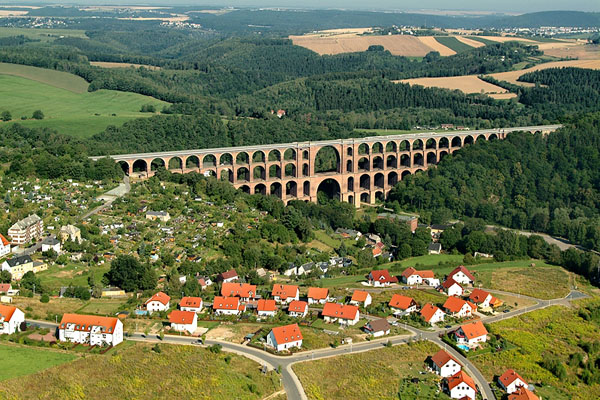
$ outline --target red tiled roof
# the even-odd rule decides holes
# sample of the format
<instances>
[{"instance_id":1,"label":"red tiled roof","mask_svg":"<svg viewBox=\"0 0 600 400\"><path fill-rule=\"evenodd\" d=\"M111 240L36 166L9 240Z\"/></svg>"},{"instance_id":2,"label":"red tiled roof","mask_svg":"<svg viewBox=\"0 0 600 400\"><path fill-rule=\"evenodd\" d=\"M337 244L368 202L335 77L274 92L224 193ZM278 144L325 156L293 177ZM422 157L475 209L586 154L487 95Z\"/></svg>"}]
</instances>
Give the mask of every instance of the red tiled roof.
<instances>
[{"instance_id":1,"label":"red tiled roof","mask_svg":"<svg viewBox=\"0 0 600 400\"><path fill-rule=\"evenodd\" d=\"M5 293L9 291L12 287L10 283L5 283L7 284L0 284L0 293Z\"/></svg>"},{"instance_id":2,"label":"red tiled roof","mask_svg":"<svg viewBox=\"0 0 600 400\"><path fill-rule=\"evenodd\" d=\"M441 368L445 365L451 360L455 362L460 365L461 365L454 357L445 351L441 349L435 354L435 355L431 357L432 362Z\"/></svg>"},{"instance_id":3,"label":"red tiled roof","mask_svg":"<svg viewBox=\"0 0 600 400\"><path fill-rule=\"evenodd\" d=\"M461 370L454 375L450 377L447 378L448 386L451 391L454 387L455 387L464 382L466 384L475 390L477 390L474 382L472 378L468 376L465 372Z\"/></svg>"},{"instance_id":4,"label":"red tiled roof","mask_svg":"<svg viewBox=\"0 0 600 400\"><path fill-rule=\"evenodd\" d=\"M362 302L366 301L366 300L369 295L369 293L365 291L357 290L356 289L353 293L351 300L352 301Z\"/></svg>"},{"instance_id":5,"label":"red tiled roof","mask_svg":"<svg viewBox=\"0 0 600 400\"><path fill-rule=\"evenodd\" d=\"M59 327L61 329L65 329L67 324L75 324L75 330L80 331L90 331L93 326L99 326L103 328L102 331L112 334L114 332L118 319L113 317L104 317L92 315L66 314L64 313Z\"/></svg>"},{"instance_id":6,"label":"red tiled roof","mask_svg":"<svg viewBox=\"0 0 600 400\"><path fill-rule=\"evenodd\" d=\"M417 275L424 279L427 279L434 278L434 272L430 270L427 270L419 271L412 267L408 267L410 268L405 269L402 274L403 277L408 278L413 275Z\"/></svg>"},{"instance_id":7,"label":"red tiled roof","mask_svg":"<svg viewBox=\"0 0 600 400\"><path fill-rule=\"evenodd\" d=\"M372 270L370 274L373 280L378 281L384 283L388 282L391 283L397 283L398 279L397 278L390 275L388 270Z\"/></svg>"},{"instance_id":8,"label":"red tiled roof","mask_svg":"<svg viewBox=\"0 0 600 400\"><path fill-rule=\"evenodd\" d=\"M426 305L422 307L420 313L424 318L426 322L429 322L431 319L435 314L439 308L430 303L427 303Z\"/></svg>"},{"instance_id":9,"label":"red tiled roof","mask_svg":"<svg viewBox=\"0 0 600 400\"><path fill-rule=\"evenodd\" d=\"M204 278L199 278L198 280L198 284L202 287L203 287L207 286L206 281L205 282Z\"/></svg>"},{"instance_id":10,"label":"red tiled roof","mask_svg":"<svg viewBox=\"0 0 600 400\"><path fill-rule=\"evenodd\" d=\"M448 278L450 278L455 274L459 272L463 272L470 280L474 281L476 279L475 278L472 274L465 266L462 265L457 267L448 275Z\"/></svg>"},{"instance_id":11,"label":"red tiled roof","mask_svg":"<svg viewBox=\"0 0 600 400\"><path fill-rule=\"evenodd\" d=\"M275 300L267 299L260 299L259 301L258 299L257 310L260 311L265 311L269 312L272 311L276 311L276 304Z\"/></svg>"},{"instance_id":12,"label":"red tiled roof","mask_svg":"<svg viewBox=\"0 0 600 400\"><path fill-rule=\"evenodd\" d=\"M389 306L395 308L405 310L415 305L417 305L416 304L415 300L410 297L405 296L398 294L394 294L391 299L389 303Z\"/></svg>"},{"instance_id":13,"label":"red tiled roof","mask_svg":"<svg viewBox=\"0 0 600 400\"><path fill-rule=\"evenodd\" d=\"M462 286L451 278L449 277L442 283L442 287L446 289L448 289L454 285L455 284L461 287L462 289Z\"/></svg>"},{"instance_id":14,"label":"red tiled roof","mask_svg":"<svg viewBox=\"0 0 600 400\"><path fill-rule=\"evenodd\" d=\"M170 296L161 291L155 294L144 303L146 305L151 302L153 301L157 301L164 305L167 305L170 301Z\"/></svg>"},{"instance_id":15,"label":"red tiled roof","mask_svg":"<svg viewBox=\"0 0 600 400\"><path fill-rule=\"evenodd\" d=\"M308 296L306 297L316 300L322 300L327 299L329 290L327 288L323 288L311 287L308 291Z\"/></svg>"},{"instance_id":16,"label":"red tiled roof","mask_svg":"<svg viewBox=\"0 0 600 400\"><path fill-rule=\"evenodd\" d=\"M504 374L499 377L499 381L505 386L503 387L507 387L511 384L518 379L519 379L524 383L526 383L526 381L512 369L508 369Z\"/></svg>"},{"instance_id":17,"label":"red tiled roof","mask_svg":"<svg viewBox=\"0 0 600 400\"><path fill-rule=\"evenodd\" d=\"M235 269L231 269L231 270L224 272L218 275L222 279L238 278L238 275Z\"/></svg>"},{"instance_id":18,"label":"red tiled roof","mask_svg":"<svg viewBox=\"0 0 600 400\"><path fill-rule=\"evenodd\" d=\"M351 320L354 320L359 312L358 306L348 305L343 305L336 303L326 303L323 308L322 315L335 318L339 318Z\"/></svg>"},{"instance_id":19,"label":"red tiled roof","mask_svg":"<svg viewBox=\"0 0 600 400\"><path fill-rule=\"evenodd\" d=\"M216 310L232 310L237 309L240 303L239 302L239 298L235 297L226 297L216 296L213 301L213 309Z\"/></svg>"},{"instance_id":20,"label":"red tiled roof","mask_svg":"<svg viewBox=\"0 0 600 400\"><path fill-rule=\"evenodd\" d=\"M180 324L192 324L196 315L194 312L189 311L173 310L168 316L168 318L171 323Z\"/></svg>"},{"instance_id":21,"label":"red tiled roof","mask_svg":"<svg viewBox=\"0 0 600 400\"><path fill-rule=\"evenodd\" d=\"M283 299L292 298L294 298L298 292L298 286L296 285L285 285L277 284L273 286L273 287L271 295L274 296L278 296Z\"/></svg>"},{"instance_id":22,"label":"red tiled roof","mask_svg":"<svg viewBox=\"0 0 600 400\"><path fill-rule=\"evenodd\" d=\"M474 303L480 303L484 302L486 298L491 294L486 291L478 288L477 288L475 289L474 289L469 297L470 300Z\"/></svg>"},{"instance_id":23,"label":"red tiled roof","mask_svg":"<svg viewBox=\"0 0 600 400\"><path fill-rule=\"evenodd\" d=\"M272 328L272 332L277 343L278 344L288 343L297 341L303 339L303 337L298 324L293 324L289 325Z\"/></svg>"},{"instance_id":24,"label":"red tiled roof","mask_svg":"<svg viewBox=\"0 0 600 400\"><path fill-rule=\"evenodd\" d=\"M448 297L443 306L444 308L453 313L457 313L458 312L462 309L465 304L468 304L468 302L460 298L454 296Z\"/></svg>"},{"instance_id":25,"label":"red tiled roof","mask_svg":"<svg viewBox=\"0 0 600 400\"><path fill-rule=\"evenodd\" d=\"M245 298L250 297L254 297L256 293L256 285L246 284L248 283L243 283L223 282L221 290L221 296L238 297L243 297Z\"/></svg>"},{"instance_id":26,"label":"red tiled roof","mask_svg":"<svg viewBox=\"0 0 600 400\"><path fill-rule=\"evenodd\" d=\"M460 327L463 332L468 339L471 339L486 335L489 333L481 321L475 321L468 324L462 325Z\"/></svg>"},{"instance_id":27,"label":"red tiled roof","mask_svg":"<svg viewBox=\"0 0 600 400\"><path fill-rule=\"evenodd\" d=\"M416 273L416 269L412 267L409 267L404 270L401 275L405 278L407 278L411 276Z\"/></svg>"},{"instance_id":28,"label":"red tiled roof","mask_svg":"<svg viewBox=\"0 0 600 400\"><path fill-rule=\"evenodd\" d=\"M14 306L0 305L0 320L4 319L5 323L11 320L13 315L17 308Z\"/></svg>"},{"instance_id":29,"label":"red tiled roof","mask_svg":"<svg viewBox=\"0 0 600 400\"><path fill-rule=\"evenodd\" d=\"M308 303L304 301L295 301L297 300L290 302L288 308L288 312L297 312L304 313L308 307Z\"/></svg>"},{"instance_id":30,"label":"red tiled roof","mask_svg":"<svg viewBox=\"0 0 600 400\"><path fill-rule=\"evenodd\" d=\"M1 241L3 246L6 246L10 244L10 243L1 233L0 235L0 241Z\"/></svg>"},{"instance_id":31,"label":"red tiled roof","mask_svg":"<svg viewBox=\"0 0 600 400\"><path fill-rule=\"evenodd\" d=\"M508 400L539 400L539 397L532 392L526 388L522 387L520 387L513 393L508 396Z\"/></svg>"},{"instance_id":32,"label":"red tiled roof","mask_svg":"<svg viewBox=\"0 0 600 400\"><path fill-rule=\"evenodd\" d=\"M183 307L197 308L201 307L202 303L202 299L199 297L183 297L180 302L179 304L180 308Z\"/></svg>"}]
</instances>

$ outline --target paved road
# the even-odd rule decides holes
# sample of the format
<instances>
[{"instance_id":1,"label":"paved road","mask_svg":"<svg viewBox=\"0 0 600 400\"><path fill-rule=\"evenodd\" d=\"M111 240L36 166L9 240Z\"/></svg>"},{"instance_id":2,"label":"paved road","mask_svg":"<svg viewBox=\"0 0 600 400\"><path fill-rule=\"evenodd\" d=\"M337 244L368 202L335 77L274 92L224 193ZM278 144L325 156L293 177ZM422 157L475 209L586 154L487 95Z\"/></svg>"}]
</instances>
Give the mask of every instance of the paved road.
<instances>
[{"instance_id":1,"label":"paved road","mask_svg":"<svg viewBox=\"0 0 600 400\"><path fill-rule=\"evenodd\" d=\"M116 198L121 197L128 193L131 189L129 176L125 175L122 183L120 183L118 187L113 189L98 197L99 200L104 200L105 202L101 205L95 208L80 216L80 219L83 220L97 213L101 210L109 207Z\"/></svg>"}]
</instances>

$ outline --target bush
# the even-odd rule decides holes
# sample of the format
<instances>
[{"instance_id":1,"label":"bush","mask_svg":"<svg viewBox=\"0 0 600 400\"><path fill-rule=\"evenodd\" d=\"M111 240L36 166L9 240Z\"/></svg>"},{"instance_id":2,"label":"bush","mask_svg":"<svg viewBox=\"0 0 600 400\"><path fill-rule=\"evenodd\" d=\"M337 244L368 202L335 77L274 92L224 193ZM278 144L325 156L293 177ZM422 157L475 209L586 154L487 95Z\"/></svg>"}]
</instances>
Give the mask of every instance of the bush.
<instances>
[{"instance_id":1,"label":"bush","mask_svg":"<svg viewBox=\"0 0 600 400\"><path fill-rule=\"evenodd\" d=\"M216 344L209 346L209 351L213 352L211 353L219 354L221 352L222 348L223 347L219 344Z\"/></svg>"},{"instance_id":2,"label":"bush","mask_svg":"<svg viewBox=\"0 0 600 400\"><path fill-rule=\"evenodd\" d=\"M41 110L37 110L33 112L32 117L33 119L40 120L44 119L44 114Z\"/></svg>"},{"instance_id":3,"label":"bush","mask_svg":"<svg viewBox=\"0 0 600 400\"><path fill-rule=\"evenodd\" d=\"M44 303L48 303L50 299L48 294L44 293L44 295L43 293L40 299L40 302Z\"/></svg>"}]
</instances>

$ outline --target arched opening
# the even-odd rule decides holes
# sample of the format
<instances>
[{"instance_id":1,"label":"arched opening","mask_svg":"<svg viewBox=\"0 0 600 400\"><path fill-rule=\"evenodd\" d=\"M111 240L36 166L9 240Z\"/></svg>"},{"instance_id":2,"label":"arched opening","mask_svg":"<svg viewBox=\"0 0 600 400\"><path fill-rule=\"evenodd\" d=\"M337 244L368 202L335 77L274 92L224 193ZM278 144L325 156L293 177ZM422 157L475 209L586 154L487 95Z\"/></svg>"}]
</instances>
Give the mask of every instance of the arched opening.
<instances>
[{"instance_id":1,"label":"arched opening","mask_svg":"<svg viewBox=\"0 0 600 400\"><path fill-rule=\"evenodd\" d=\"M371 179L369 175L367 174L363 174L365 175L361 175L359 184L361 189L370 190L371 188Z\"/></svg>"},{"instance_id":2,"label":"arched opening","mask_svg":"<svg viewBox=\"0 0 600 400\"><path fill-rule=\"evenodd\" d=\"M276 182L270 185L270 194L271 196L275 196L281 199L282 197L282 184L278 182Z\"/></svg>"},{"instance_id":3,"label":"arched opening","mask_svg":"<svg viewBox=\"0 0 600 400\"><path fill-rule=\"evenodd\" d=\"M286 184L286 197L297 197L297 184L295 181L291 181Z\"/></svg>"},{"instance_id":4,"label":"arched opening","mask_svg":"<svg viewBox=\"0 0 600 400\"><path fill-rule=\"evenodd\" d=\"M156 171L162 168L165 169L165 161L161 158L157 158L151 161L151 171Z\"/></svg>"},{"instance_id":5,"label":"arched opening","mask_svg":"<svg viewBox=\"0 0 600 400\"><path fill-rule=\"evenodd\" d=\"M292 149L287 149L284 153L284 160L296 160L296 151Z\"/></svg>"},{"instance_id":6,"label":"arched opening","mask_svg":"<svg viewBox=\"0 0 600 400\"><path fill-rule=\"evenodd\" d=\"M242 153L238 153L236 157L236 164L241 165L245 164L249 164L249 157L248 153L244 152L240 152Z\"/></svg>"},{"instance_id":7,"label":"arched opening","mask_svg":"<svg viewBox=\"0 0 600 400\"><path fill-rule=\"evenodd\" d=\"M271 165L269 168L269 178L281 178L281 169L279 165Z\"/></svg>"},{"instance_id":8,"label":"arched opening","mask_svg":"<svg viewBox=\"0 0 600 400\"><path fill-rule=\"evenodd\" d=\"M349 172L353 172L353 161L351 160L347 160L346 167L346 171Z\"/></svg>"},{"instance_id":9,"label":"arched opening","mask_svg":"<svg viewBox=\"0 0 600 400\"><path fill-rule=\"evenodd\" d=\"M309 152L308 150L304 150L303 153L303 160L309 160Z\"/></svg>"},{"instance_id":10,"label":"arched opening","mask_svg":"<svg viewBox=\"0 0 600 400\"><path fill-rule=\"evenodd\" d=\"M442 137L439 142L439 148L448 148L449 146L449 142L448 138L444 137Z\"/></svg>"},{"instance_id":11,"label":"arched opening","mask_svg":"<svg viewBox=\"0 0 600 400\"><path fill-rule=\"evenodd\" d=\"M310 196L310 183L309 181L305 181L303 184L303 196Z\"/></svg>"},{"instance_id":12,"label":"arched opening","mask_svg":"<svg viewBox=\"0 0 600 400\"><path fill-rule=\"evenodd\" d=\"M254 189L254 194L257 194L266 195L266 187L265 185L261 183L262 184L257 184Z\"/></svg>"},{"instance_id":13,"label":"arched opening","mask_svg":"<svg viewBox=\"0 0 600 400\"><path fill-rule=\"evenodd\" d=\"M350 191L354 191L354 179L353 177L349 177L347 181L347 190Z\"/></svg>"},{"instance_id":14,"label":"arched opening","mask_svg":"<svg viewBox=\"0 0 600 400\"><path fill-rule=\"evenodd\" d=\"M381 201L381 202L385 201L384 191L378 191L375 193L375 197L377 201Z\"/></svg>"},{"instance_id":15,"label":"arched opening","mask_svg":"<svg viewBox=\"0 0 600 400\"><path fill-rule=\"evenodd\" d=\"M427 164L436 164L437 162L437 157L435 152L430 152L428 153L427 154Z\"/></svg>"},{"instance_id":16,"label":"arched opening","mask_svg":"<svg viewBox=\"0 0 600 400\"><path fill-rule=\"evenodd\" d=\"M347 150L347 156L353 156L353 149L352 147L348 147Z\"/></svg>"},{"instance_id":17,"label":"arched opening","mask_svg":"<svg viewBox=\"0 0 600 400\"><path fill-rule=\"evenodd\" d=\"M448 155L448 152L444 151L441 151L440 154L440 161L446 156Z\"/></svg>"},{"instance_id":18,"label":"arched opening","mask_svg":"<svg viewBox=\"0 0 600 400\"><path fill-rule=\"evenodd\" d=\"M392 155L389 155L386 160L386 164L387 168L397 168L397 160L396 156Z\"/></svg>"},{"instance_id":19,"label":"arched opening","mask_svg":"<svg viewBox=\"0 0 600 400\"><path fill-rule=\"evenodd\" d=\"M378 142L377 142L372 145L372 153L374 154L383 153L383 147L382 143Z\"/></svg>"},{"instance_id":20,"label":"arched opening","mask_svg":"<svg viewBox=\"0 0 600 400\"><path fill-rule=\"evenodd\" d=\"M422 169L418 169L415 171L415 175L416 174L423 171Z\"/></svg>"},{"instance_id":21,"label":"arched opening","mask_svg":"<svg viewBox=\"0 0 600 400\"><path fill-rule=\"evenodd\" d=\"M400 159L400 164L401 166L410 168L411 164L409 155L403 154Z\"/></svg>"},{"instance_id":22,"label":"arched opening","mask_svg":"<svg viewBox=\"0 0 600 400\"><path fill-rule=\"evenodd\" d=\"M194 155L190 155L192 156L187 157L186 162L186 169L195 169L199 168L200 162L198 157Z\"/></svg>"},{"instance_id":23,"label":"arched opening","mask_svg":"<svg viewBox=\"0 0 600 400\"><path fill-rule=\"evenodd\" d=\"M249 181L250 177L250 173L247 167L242 167L237 169L237 181Z\"/></svg>"},{"instance_id":24,"label":"arched opening","mask_svg":"<svg viewBox=\"0 0 600 400\"><path fill-rule=\"evenodd\" d=\"M397 150L397 146L395 142L391 141L392 142L388 142L386 145L385 151L388 152L396 152Z\"/></svg>"},{"instance_id":25,"label":"arched opening","mask_svg":"<svg viewBox=\"0 0 600 400\"><path fill-rule=\"evenodd\" d=\"M401 174L401 180L404 180L407 176L411 175L410 171L406 170L408 171L403 171Z\"/></svg>"},{"instance_id":26,"label":"arched opening","mask_svg":"<svg viewBox=\"0 0 600 400\"><path fill-rule=\"evenodd\" d=\"M378 156L373 159L373 169L376 170L380 170L384 168L384 162L382 157Z\"/></svg>"},{"instance_id":27,"label":"arched opening","mask_svg":"<svg viewBox=\"0 0 600 400\"><path fill-rule=\"evenodd\" d=\"M254 179L258 179L265 180L266 178L266 172L264 167L262 166L255 166L253 170L253 177Z\"/></svg>"},{"instance_id":28,"label":"arched opening","mask_svg":"<svg viewBox=\"0 0 600 400\"><path fill-rule=\"evenodd\" d=\"M295 164L291 163L290 163L285 166L285 176L288 177L296 177L296 168Z\"/></svg>"},{"instance_id":29,"label":"arched opening","mask_svg":"<svg viewBox=\"0 0 600 400\"><path fill-rule=\"evenodd\" d=\"M422 154L420 153L418 153L414 155L413 164L413 166L423 166L424 164L424 159Z\"/></svg>"},{"instance_id":30,"label":"arched opening","mask_svg":"<svg viewBox=\"0 0 600 400\"><path fill-rule=\"evenodd\" d=\"M363 193L360 195L360 199L361 203L370 203L369 193Z\"/></svg>"},{"instance_id":31,"label":"arched opening","mask_svg":"<svg viewBox=\"0 0 600 400\"><path fill-rule=\"evenodd\" d=\"M472 136L467 136L464 140L464 146L473 144L474 140Z\"/></svg>"},{"instance_id":32,"label":"arched opening","mask_svg":"<svg viewBox=\"0 0 600 400\"><path fill-rule=\"evenodd\" d=\"M426 145L426 149L436 149L437 145L435 139L431 138L427 140Z\"/></svg>"},{"instance_id":33,"label":"arched opening","mask_svg":"<svg viewBox=\"0 0 600 400\"><path fill-rule=\"evenodd\" d=\"M334 147L330 146L326 146L319 149L316 155L314 163L314 172L317 174L335 172L341 172L340 165L340 156L338 152Z\"/></svg>"},{"instance_id":34,"label":"arched opening","mask_svg":"<svg viewBox=\"0 0 600 400\"><path fill-rule=\"evenodd\" d=\"M213 155L209 154L209 155L204 156L203 161L203 168L209 168L216 167L216 157Z\"/></svg>"},{"instance_id":35,"label":"arched opening","mask_svg":"<svg viewBox=\"0 0 600 400\"><path fill-rule=\"evenodd\" d=\"M168 165L168 169L170 170L177 169L182 169L182 165L183 165L181 158L177 157L172 157L169 161Z\"/></svg>"},{"instance_id":36,"label":"arched opening","mask_svg":"<svg viewBox=\"0 0 600 400\"><path fill-rule=\"evenodd\" d=\"M358 154L361 155L368 155L369 153L369 146L365 143L363 143L359 145L358 150Z\"/></svg>"},{"instance_id":37,"label":"arched opening","mask_svg":"<svg viewBox=\"0 0 600 400\"><path fill-rule=\"evenodd\" d=\"M341 191L340 184L334 179L326 179L320 183L317 189L318 199L322 198L323 194L329 198L332 199L340 200L340 195Z\"/></svg>"},{"instance_id":38,"label":"arched opening","mask_svg":"<svg viewBox=\"0 0 600 400\"><path fill-rule=\"evenodd\" d=\"M412 150L422 150L423 148L423 144L422 140L418 139L414 141L412 146Z\"/></svg>"},{"instance_id":39,"label":"arched opening","mask_svg":"<svg viewBox=\"0 0 600 400\"><path fill-rule=\"evenodd\" d=\"M252 162L255 163L264 163L265 161L265 153L262 151L257 151L253 153L252 158Z\"/></svg>"},{"instance_id":40,"label":"arched opening","mask_svg":"<svg viewBox=\"0 0 600 400\"><path fill-rule=\"evenodd\" d=\"M364 157L358 160L358 170L361 171L369 171L370 169L370 165L368 158Z\"/></svg>"},{"instance_id":41,"label":"arched opening","mask_svg":"<svg viewBox=\"0 0 600 400\"><path fill-rule=\"evenodd\" d=\"M486 139L484 135L482 134L478 136L476 140L477 143L481 143L486 141Z\"/></svg>"},{"instance_id":42,"label":"arched opening","mask_svg":"<svg viewBox=\"0 0 600 400\"><path fill-rule=\"evenodd\" d=\"M399 147L399 151L409 151L410 149L410 145L408 141L407 140L403 140L402 142L401 140Z\"/></svg>"},{"instance_id":43,"label":"arched opening","mask_svg":"<svg viewBox=\"0 0 600 400\"><path fill-rule=\"evenodd\" d=\"M233 165L233 158L231 154L227 153L221 155L219 161L220 165Z\"/></svg>"},{"instance_id":44,"label":"arched opening","mask_svg":"<svg viewBox=\"0 0 600 400\"><path fill-rule=\"evenodd\" d=\"M374 177L374 186L378 188L384 188L385 184L385 178L383 174L381 173L377 173Z\"/></svg>"},{"instance_id":45,"label":"arched opening","mask_svg":"<svg viewBox=\"0 0 600 400\"><path fill-rule=\"evenodd\" d=\"M310 171L309 166L307 163L304 163L302 169L302 175L304 176L308 176L310 175Z\"/></svg>"},{"instance_id":46,"label":"arched opening","mask_svg":"<svg viewBox=\"0 0 600 400\"><path fill-rule=\"evenodd\" d=\"M493 134L489 135L488 140L490 141L499 139L498 138L498 136L496 134Z\"/></svg>"},{"instance_id":47,"label":"arched opening","mask_svg":"<svg viewBox=\"0 0 600 400\"><path fill-rule=\"evenodd\" d=\"M353 204L354 204L354 197L353 195L349 195L348 198L348 203Z\"/></svg>"},{"instance_id":48,"label":"arched opening","mask_svg":"<svg viewBox=\"0 0 600 400\"><path fill-rule=\"evenodd\" d=\"M276 149L270 151L268 157L268 161L271 162L281 161L281 154L278 149L277 151Z\"/></svg>"},{"instance_id":49,"label":"arched opening","mask_svg":"<svg viewBox=\"0 0 600 400\"><path fill-rule=\"evenodd\" d=\"M243 185L238 189L247 194L250 194L250 187L247 185Z\"/></svg>"},{"instance_id":50,"label":"arched opening","mask_svg":"<svg viewBox=\"0 0 600 400\"><path fill-rule=\"evenodd\" d=\"M457 147L461 147L462 145L462 141L460 137L456 136L454 137L453 138L451 144L453 148Z\"/></svg>"},{"instance_id":51,"label":"arched opening","mask_svg":"<svg viewBox=\"0 0 600 400\"><path fill-rule=\"evenodd\" d=\"M390 172L388 175L388 186L392 187L396 185L398 182L398 174L395 172Z\"/></svg>"},{"instance_id":52,"label":"arched opening","mask_svg":"<svg viewBox=\"0 0 600 400\"><path fill-rule=\"evenodd\" d=\"M231 169L225 169L221 171L221 175L220 178L222 181L228 181L232 183L233 183L234 179L233 172Z\"/></svg>"},{"instance_id":53,"label":"arched opening","mask_svg":"<svg viewBox=\"0 0 600 400\"><path fill-rule=\"evenodd\" d=\"M129 175L130 173L129 166L128 162L124 161L118 161L119 166L120 166L123 171L125 175Z\"/></svg>"}]
</instances>

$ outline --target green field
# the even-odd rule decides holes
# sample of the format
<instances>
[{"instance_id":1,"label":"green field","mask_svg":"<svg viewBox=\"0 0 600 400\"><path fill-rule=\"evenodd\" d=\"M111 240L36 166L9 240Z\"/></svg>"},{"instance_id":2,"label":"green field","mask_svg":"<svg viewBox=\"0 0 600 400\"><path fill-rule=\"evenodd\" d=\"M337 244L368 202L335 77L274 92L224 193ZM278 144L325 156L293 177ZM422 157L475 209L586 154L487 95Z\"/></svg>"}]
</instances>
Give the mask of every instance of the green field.
<instances>
[{"instance_id":1,"label":"green field","mask_svg":"<svg viewBox=\"0 0 600 400\"><path fill-rule=\"evenodd\" d=\"M83 78L69 73L48 69L16 64L4 63L0 63L0 75L10 75L28 79L61 89L67 90L74 93L81 94L86 93L89 85Z\"/></svg>"},{"instance_id":2,"label":"green field","mask_svg":"<svg viewBox=\"0 0 600 400\"><path fill-rule=\"evenodd\" d=\"M43 42L50 42L62 37L88 38L87 37L84 30L60 29L17 28L15 27L0 27L0 38L4 37L21 36L21 35L34 40L40 40Z\"/></svg>"},{"instance_id":3,"label":"green field","mask_svg":"<svg viewBox=\"0 0 600 400\"><path fill-rule=\"evenodd\" d=\"M474 48L460 41L454 37L448 36L435 36L435 40L441 44L451 49L457 53L459 53L473 49Z\"/></svg>"},{"instance_id":4,"label":"green field","mask_svg":"<svg viewBox=\"0 0 600 400\"><path fill-rule=\"evenodd\" d=\"M0 381L27 375L58 365L74 360L77 356L63 352L41 349L0 344L0 358L1 362L0 375Z\"/></svg>"},{"instance_id":5,"label":"green field","mask_svg":"<svg viewBox=\"0 0 600 400\"><path fill-rule=\"evenodd\" d=\"M86 267L80 264L69 263L62 267L56 264L51 266L45 271L40 272L36 274L40 279L43 286L51 291L56 292L63 286L88 286L88 277L91 271L92 272L96 282L100 282L104 274L109 270L109 266L107 265L92 267Z\"/></svg>"},{"instance_id":6,"label":"green field","mask_svg":"<svg viewBox=\"0 0 600 400\"><path fill-rule=\"evenodd\" d=\"M10 110L13 119L10 123L17 122L28 127L47 127L56 130L61 133L81 137L87 137L100 132L110 125L120 126L125 122L135 118L152 116L152 113L139 113L140 107L145 104L153 104L160 110L166 103L150 97L133 93L108 90L101 90L94 92L87 92L87 84L82 92L81 78L71 75L49 70L42 70L46 75L40 75L34 80L15 75L15 71L2 74L2 68L6 71L5 64L0 67L0 111ZM42 110L45 116L43 120L31 120L32 113L36 110ZM35 72L24 69L20 72L24 75L30 75ZM28 120L20 120L23 115ZM7 123L0 121L0 126Z\"/></svg>"}]
</instances>

